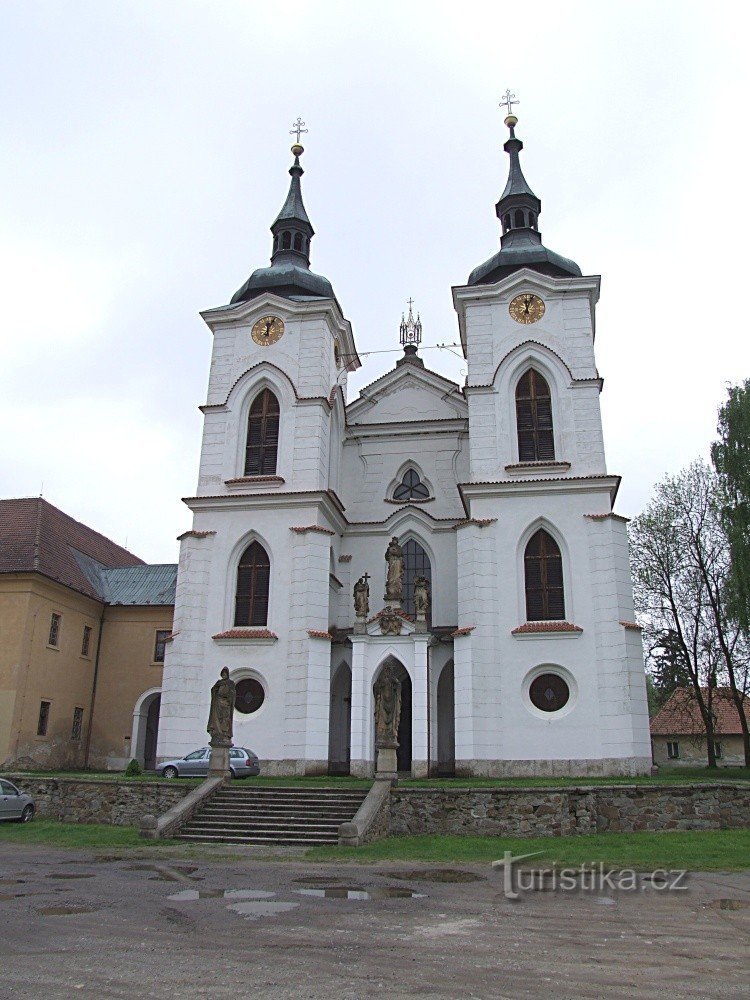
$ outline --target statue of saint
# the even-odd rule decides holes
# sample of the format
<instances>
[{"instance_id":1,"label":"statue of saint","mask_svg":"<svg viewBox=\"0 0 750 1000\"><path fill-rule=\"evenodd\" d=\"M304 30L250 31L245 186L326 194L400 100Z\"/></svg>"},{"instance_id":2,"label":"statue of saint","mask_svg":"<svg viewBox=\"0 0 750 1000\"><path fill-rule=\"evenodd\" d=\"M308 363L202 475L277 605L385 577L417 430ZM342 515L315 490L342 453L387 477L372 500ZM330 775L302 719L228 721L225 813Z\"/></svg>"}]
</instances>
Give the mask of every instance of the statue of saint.
<instances>
[{"instance_id":1,"label":"statue of saint","mask_svg":"<svg viewBox=\"0 0 750 1000\"><path fill-rule=\"evenodd\" d=\"M390 665L386 665L381 673L375 686L375 711L376 745L387 744L398 746L397 737L401 708L401 682L397 680Z\"/></svg>"},{"instance_id":2,"label":"statue of saint","mask_svg":"<svg viewBox=\"0 0 750 1000\"><path fill-rule=\"evenodd\" d=\"M369 577L366 572L363 576L358 579L354 586L353 592L355 613L356 617L361 618L366 618L369 612L369 585L368 581Z\"/></svg>"},{"instance_id":3,"label":"statue of saint","mask_svg":"<svg viewBox=\"0 0 750 1000\"><path fill-rule=\"evenodd\" d=\"M231 746L233 731L233 716L236 694L236 687L234 682L229 679L229 669L225 666L221 671L220 679L211 687L211 695L210 710L207 731L211 735L210 746Z\"/></svg>"},{"instance_id":4,"label":"statue of saint","mask_svg":"<svg viewBox=\"0 0 750 1000\"><path fill-rule=\"evenodd\" d=\"M429 591L429 582L425 576L416 576L414 583L414 605L416 618L422 620L426 618L429 610L429 602L430 598Z\"/></svg>"},{"instance_id":5,"label":"statue of saint","mask_svg":"<svg viewBox=\"0 0 750 1000\"><path fill-rule=\"evenodd\" d=\"M400 603L403 596L403 578L405 570L405 564L403 550L399 543L398 538L393 536L388 546L385 555L387 567L386 585L384 599L389 602Z\"/></svg>"}]
</instances>

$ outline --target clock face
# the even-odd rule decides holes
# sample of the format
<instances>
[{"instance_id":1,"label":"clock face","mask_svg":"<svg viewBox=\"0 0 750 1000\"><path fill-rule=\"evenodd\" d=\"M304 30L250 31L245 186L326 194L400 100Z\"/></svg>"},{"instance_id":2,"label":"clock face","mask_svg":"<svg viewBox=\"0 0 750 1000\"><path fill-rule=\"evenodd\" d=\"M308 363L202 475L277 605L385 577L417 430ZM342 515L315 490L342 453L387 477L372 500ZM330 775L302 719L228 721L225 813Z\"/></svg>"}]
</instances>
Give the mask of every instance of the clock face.
<instances>
[{"instance_id":1,"label":"clock face","mask_svg":"<svg viewBox=\"0 0 750 1000\"><path fill-rule=\"evenodd\" d=\"M261 318L253 325L251 333L253 341L260 346L268 346L275 343L283 336L284 330L284 324L281 318L270 315Z\"/></svg>"},{"instance_id":2,"label":"clock face","mask_svg":"<svg viewBox=\"0 0 750 1000\"><path fill-rule=\"evenodd\" d=\"M509 308L509 312L512 318L517 322L524 324L530 324L536 322L544 315L545 309L545 305L543 301L539 296L533 294L525 293L515 297L510 303Z\"/></svg>"}]
</instances>

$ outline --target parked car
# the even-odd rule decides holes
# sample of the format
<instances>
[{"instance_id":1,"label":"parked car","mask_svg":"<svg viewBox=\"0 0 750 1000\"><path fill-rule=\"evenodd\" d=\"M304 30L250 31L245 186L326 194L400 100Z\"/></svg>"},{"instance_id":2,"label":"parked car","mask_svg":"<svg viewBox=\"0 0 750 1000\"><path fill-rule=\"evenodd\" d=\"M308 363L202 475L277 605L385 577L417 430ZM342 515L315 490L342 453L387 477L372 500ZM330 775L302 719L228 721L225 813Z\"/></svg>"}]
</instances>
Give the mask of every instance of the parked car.
<instances>
[{"instance_id":1,"label":"parked car","mask_svg":"<svg viewBox=\"0 0 750 1000\"><path fill-rule=\"evenodd\" d=\"M161 763L157 769L162 776L169 779L180 777L204 776L208 774L210 755L210 748L205 747L188 754L183 758ZM260 771L258 756L246 748L231 748L229 752L230 762L230 769L232 776L238 778L258 775Z\"/></svg>"},{"instance_id":2,"label":"parked car","mask_svg":"<svg viewBox=\"0 0 750 1000\"><path fill-rule=\"evenodd\" d=\"M11 782L6 779L0 779L0 820L12 819L24 822L29 822L34 818L35 810L35 804L32 796L20 790Z\"/></svg>"}]
</instances>

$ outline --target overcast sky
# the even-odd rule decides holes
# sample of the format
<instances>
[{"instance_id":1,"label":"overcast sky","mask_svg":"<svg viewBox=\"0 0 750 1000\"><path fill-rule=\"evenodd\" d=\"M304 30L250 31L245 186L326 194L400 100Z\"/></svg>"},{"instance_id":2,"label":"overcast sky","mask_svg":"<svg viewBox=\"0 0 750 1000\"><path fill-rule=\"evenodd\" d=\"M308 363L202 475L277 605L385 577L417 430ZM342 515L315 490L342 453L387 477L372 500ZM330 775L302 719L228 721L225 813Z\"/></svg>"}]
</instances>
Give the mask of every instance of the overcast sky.
<instances>
[{"instance_id":1,"label":"overcast sky","mask_svg":"<svg viewBox=\"0 0 750 1000\"><path fill-rule=\"evenodd\" d=\"M179 499L195 492L211 336L198 311L223 304L270 253L269 227L287 194L291 122L300 114L306 123L303 194L314 229L312 268L330 279L362 353L397 348L400 313L411 295L422 315L425 345L459 340L450 290L498 248L499 226L493 211L507 174L500 96L508 87L517 93L525 175L543 204L540 226L545 244L603 279L596 342L609 470L624 477L616 509L631 517L647 503L654 482L707 451L726 384L750 376L747 317L747 25L735 3L647 2L344 2L144 0L140 2L0 0L3 55L0 65L0 335L0 497L44 495L56 505L150 561L176 561L176 536L190 526L190 513ZM350 395L394 365L396 354L371 354L351 381ZM463 382L464 363L444 350L423 353L427 365Z\"/></svg>"}]
</instances>

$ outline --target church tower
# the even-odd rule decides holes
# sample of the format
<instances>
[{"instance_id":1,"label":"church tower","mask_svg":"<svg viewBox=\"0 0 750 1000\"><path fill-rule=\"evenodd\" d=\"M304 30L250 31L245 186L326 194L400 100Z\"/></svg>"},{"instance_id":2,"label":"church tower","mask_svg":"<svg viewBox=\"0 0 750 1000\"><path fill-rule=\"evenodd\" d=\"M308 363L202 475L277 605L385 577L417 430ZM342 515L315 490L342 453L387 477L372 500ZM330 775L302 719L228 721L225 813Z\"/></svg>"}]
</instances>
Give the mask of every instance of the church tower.
<instances>
[{"instance_id":1,"label":"church tower","mask_svg":"<svg viewBox=\"0 0 750 1000\"><path fill-rule=\"evenodd\" d=\"M256 269L226 305L201 313L214 338L212 354L196 496L184 500L193 512L193 526L181 539L173 640L165 661L158 758L184 753L204 741L210 688L225 665L237 685L234 744L256 748L264 759L291 762L291 769L326 769L330 644L324 641L330 620L330 578L344 524L342 505L338 498L347 374L360 366L349 321L344 316L329 280L309 269L313 229L302 199L302 123L297 121L288 195L272 226L271 266Z\"/></svg>"},{"instance_id":2,"label":"church tower","mask_svg":"<svg viewBox=\"0 0 750 1000\"><path fill-rule=\"evenodd\" d=\"M620 478L607 473L599 401L602 385L594 355L595 309L599 296L600 276L583 276L577 264L544 247L539 229L541 202L526 181L520 163L522 144L508 94L508 181L496 207L502 233L500 250L472 272L465 286L454 288L453 295L468 372L465 391L469 409L470 478L459 487L469 516L458 530L458 634L455 640L456 772L469 774L640 773L649 769L650 753L642 649L633 611L625 519L612 512Z\"/></svg>"}]
</instances>

